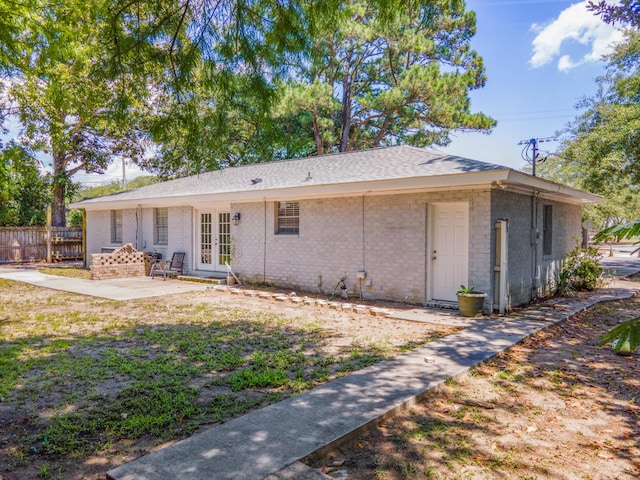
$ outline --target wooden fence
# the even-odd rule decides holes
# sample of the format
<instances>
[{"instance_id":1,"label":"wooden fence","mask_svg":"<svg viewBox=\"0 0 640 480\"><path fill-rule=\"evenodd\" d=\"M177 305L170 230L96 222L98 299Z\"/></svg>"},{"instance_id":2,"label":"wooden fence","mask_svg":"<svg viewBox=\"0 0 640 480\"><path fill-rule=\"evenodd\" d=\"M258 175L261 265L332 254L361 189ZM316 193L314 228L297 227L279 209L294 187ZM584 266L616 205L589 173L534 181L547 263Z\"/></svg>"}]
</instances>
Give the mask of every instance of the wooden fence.
<instances>
[{"instance_id":1,"label":"wooden fence","mask_svg":"<svg viewBox=\"0 0 640 480\"><path fill-rule=\"evenodd\" d=\"M0 227L0 263L19 263L45 261L80 260L84 259L83 250L83 227L52 227L40 226L38 227Z\"/></svg>"}]
</instances>

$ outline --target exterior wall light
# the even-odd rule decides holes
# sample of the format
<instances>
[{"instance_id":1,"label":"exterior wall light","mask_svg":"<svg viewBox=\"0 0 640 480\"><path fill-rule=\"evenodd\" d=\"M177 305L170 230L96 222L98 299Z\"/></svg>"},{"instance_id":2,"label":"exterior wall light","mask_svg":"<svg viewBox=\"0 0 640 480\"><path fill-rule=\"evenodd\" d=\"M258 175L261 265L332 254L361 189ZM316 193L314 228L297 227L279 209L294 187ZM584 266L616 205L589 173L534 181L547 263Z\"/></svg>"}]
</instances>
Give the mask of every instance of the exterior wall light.
<instances>
[{"instance_id":1,"label":"exterior wall light","mask_svg":"<svg viewBox=\"0 0 640 480\"><path fill-rule=\"evenodd\" d=\"M241 215L238 211L232 218L232 221L235 226L239 225L241 217Z\"/></svg>"}]
</instances>

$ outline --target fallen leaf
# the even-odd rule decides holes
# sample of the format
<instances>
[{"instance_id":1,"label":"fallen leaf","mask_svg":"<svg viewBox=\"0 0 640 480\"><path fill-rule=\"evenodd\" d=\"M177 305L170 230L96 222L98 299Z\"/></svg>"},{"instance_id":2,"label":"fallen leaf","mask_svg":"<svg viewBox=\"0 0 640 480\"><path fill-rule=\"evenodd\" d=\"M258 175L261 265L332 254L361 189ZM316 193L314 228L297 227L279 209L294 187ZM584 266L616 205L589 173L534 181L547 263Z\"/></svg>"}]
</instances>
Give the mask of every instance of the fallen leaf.
<instances>
[{"instance_id":1,"label":"fallen leaf","mask_svg":"<svg viewBox=\"0 0 640 480\"><path fill-rule=\"evenodd\" d=\"M600 451L597 456L600 458L605 459L613 459L614 457L615 456L611 453L607 451Z\"/></svg>"},{"instance_id":2,"label":"fallen leaf","mask_svg":"<svg viewBox=\"0 0 640 480\"><path fill-rule=\"evenodd\" d=\"M343 457L342 459L336 460L332 463L332 466L336 467L341 466L345 463L345 459Z\"/></svg>"},{"instance_id":3,"label":"fallen leaf","mask_svg":"<svg viewBox=\"0 0 640 480\"><path fill-rule=\"evenodd\" d=\"M492 442L491 446L491 450L494 451L496 451L498 447L497 448L497 444L496 442Z\"/></svg>"},{"instance_id":4,"label":"fallen leaf","mask_svg":"<svg viewBox=\"0 0 640 480\"><path fill-rule=\"evenodd\" d=\"M528 434L529 433L532 433L537 431L537 427L533 426L529 426L527 429Z\"/></svg>"}]
</instances>

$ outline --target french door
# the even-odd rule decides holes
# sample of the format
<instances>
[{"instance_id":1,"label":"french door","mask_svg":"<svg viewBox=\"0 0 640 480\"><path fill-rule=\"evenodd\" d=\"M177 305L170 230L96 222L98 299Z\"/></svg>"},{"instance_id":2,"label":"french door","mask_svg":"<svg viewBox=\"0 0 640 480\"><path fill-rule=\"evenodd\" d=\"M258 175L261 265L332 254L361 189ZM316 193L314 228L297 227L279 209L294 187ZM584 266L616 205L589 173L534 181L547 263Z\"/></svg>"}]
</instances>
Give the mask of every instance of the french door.
<instances>
[{"instance_id":1,"label":"french door","mask_svg":"<svg viewBox=\"0 0 640 480\"><path fill-rule=\"evenodd\" d=\"M197 267L199 270L222 271L226 269L226 263L230 263L231 259L231 247L230 212L226 211L215 211L198 211L198 246Z\"/></svg>"}]
</instances>

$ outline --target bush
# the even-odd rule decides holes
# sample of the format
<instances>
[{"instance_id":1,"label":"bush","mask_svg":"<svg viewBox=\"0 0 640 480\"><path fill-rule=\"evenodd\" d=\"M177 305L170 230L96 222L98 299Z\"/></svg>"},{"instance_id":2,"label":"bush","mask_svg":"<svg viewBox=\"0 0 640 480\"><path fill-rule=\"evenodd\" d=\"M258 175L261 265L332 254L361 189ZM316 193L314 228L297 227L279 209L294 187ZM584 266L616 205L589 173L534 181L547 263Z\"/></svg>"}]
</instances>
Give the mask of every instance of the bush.
<instances>
[{"instance_id":1,"label":"bush","mask_svg":"<svg viewBox=\"0 0 640 480\"><path fill-rule=\"evenodd\" d=\"M558 277L557 284L557 294L564 295L582 291L590 291L595 289L598 285L602 273L602 269L599 263L601 256L596 248L590 247L576 247L566 258Z\"/></svg>"}]
</instances>

